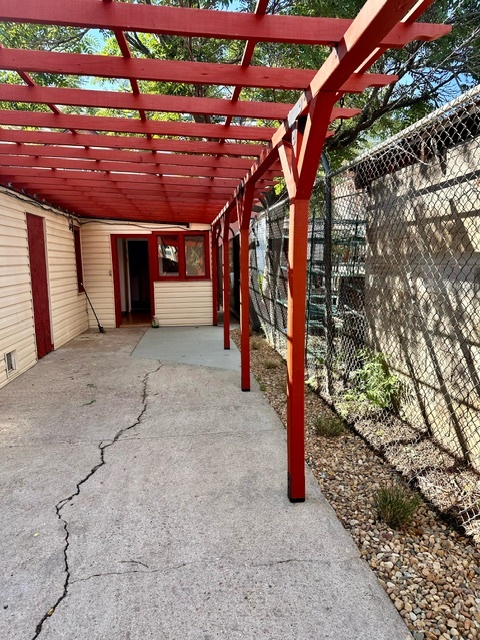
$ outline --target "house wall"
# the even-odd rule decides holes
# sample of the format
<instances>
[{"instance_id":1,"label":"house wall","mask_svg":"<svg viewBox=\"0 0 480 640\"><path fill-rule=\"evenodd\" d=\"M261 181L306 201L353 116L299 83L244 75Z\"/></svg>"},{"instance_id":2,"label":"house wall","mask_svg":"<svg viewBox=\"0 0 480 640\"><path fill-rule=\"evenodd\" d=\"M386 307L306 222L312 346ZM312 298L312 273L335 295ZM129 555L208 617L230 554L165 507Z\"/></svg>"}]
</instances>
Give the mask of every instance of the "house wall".
<instances>
[{"instance_id":1,"label":"house wall","mask_svg":"<svg viewBox=\"0 0 480 640\"><path fill-rule=\"evenodd\" d=\"M101 324L107 328L115 328L115 299L111 239L111 235L125 235L131 237L138 235L149 235L162 229L172 230L171 226L165 225L101 223L96 221L83 223L81 231L85 286ZM213 321L212 300L212 280L186 282L154 282L154 313L159 319L161 325L166 326L210 325ZM90 327L95 328L97 324L92 312L88 309ZM209 230L209 225L192 225L189 230Z\"/></svg>"},{"instance_id":2,"label":"house wall","mask_svg":"<svg viewBox=\"0 0 480 640\"><path fill-rule=\"evenodd\" d=\"M212 280L202 280L190 282L156 282L154 286L155 300L155 314L158 319L160 326L178 326L209 325L213 324L212 293Z\"/></svg>"},{"instance_id":3,"label":"house wall","mask_svg":"<svg viewBox=\"0 0 480 640\"><path fill-rule=\"evenodd\" d=\"M26 220L27 212L44 218L52 340L54 348L58 348L88 328L85 296L78 293L77 286L74 240L65 217L39 207L32 201L0 191L0 387L32 366L37 362ZM16 370L7 375L4 353L16 351Z\"/></svg>"}]
</instances>

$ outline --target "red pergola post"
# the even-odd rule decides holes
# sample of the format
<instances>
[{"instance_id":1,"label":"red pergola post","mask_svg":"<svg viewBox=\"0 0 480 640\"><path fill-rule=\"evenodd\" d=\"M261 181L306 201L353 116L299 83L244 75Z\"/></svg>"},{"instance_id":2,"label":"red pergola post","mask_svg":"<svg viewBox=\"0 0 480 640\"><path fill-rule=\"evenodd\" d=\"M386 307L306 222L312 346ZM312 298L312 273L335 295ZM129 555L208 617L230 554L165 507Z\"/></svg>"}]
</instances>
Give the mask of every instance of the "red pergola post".
<instances>
[{"instance_id":1,"label":"red pergola post","mask_svg":"<svg viewBox=\"0 0 480 640\"><path fill-rule=\"evenodd\" d=\"M240 230L240 315L241 341L241 387L242 391L250 391L250 305L249 282L249 227L245 228L242 226Z\"/></svg>"},{"instance_id":2,"label":"red pergola post","mask_svg":"<svg viewBox=\"0 0 480 640\"><path fill-rule=\"evenodd\" d=\"M312 115L317 105L317 101L313 99L308 116L297 119L291 135L291 140L285 140L279 148L279 153L290 199L288 262L288 313L287 336L287 449L288 471L288 497L291 502L304 502L305 496L305 363L306 286L309 204L323 144L315 145L318 140L323 141L328 124L327 117L329 110L328 100L324 100L325 110L317 114L314 122Z\"/></svg>"},{"instance_id":3,"label":"red pergola post","mask_svg":"<svg viewBox=\"0 0 480 640\"><path fill-rule=\"evenodd\" d=\"M230 213L228 210L224 216L223 227L223 302L224 324L224 349L229 351L230 347L230 278L229 249Z\"/></svg>"},{"instance_id":4,"label":"red pergola post","mask_svg":"<svg viewBox=\"0 0 480 640\"><path fill-rule=\"evenodd\" d=\"M241 385L242 391L250 391L250 307L249 274L249 235L254 195L255 183L251 182L245 189L242 198L237 201L238 218L240 225L240 294L241 302L240 317L241 339Z\"/></svg>"},{"instance_id":5,"label":"red pergola post","mask_svg":"<svg viewBox=\"0 0 480 640\"><path fill-rule=\"evenodd\" d=\"M213 226L211 232L211 263L212 267L211 271L212 275L212 322L213 326L218 326L218 244L217 227Z\"/></svg>"},{"instance_id":6,"label":"red pergola post","mask_svg":"<svg viewBox=\"0 0 480 640\"><path fill-rule=\"evenodd\" d=\"M306 285L308 230L309 200L292 199L290 203L288 260L289 264L288 277L288 314L287 337L287 430L288 486L288 496L291 502L305 501L305 462L304 439L305 405L305 385L304 380L306 300Z\"/></svg>"}]
</instances>

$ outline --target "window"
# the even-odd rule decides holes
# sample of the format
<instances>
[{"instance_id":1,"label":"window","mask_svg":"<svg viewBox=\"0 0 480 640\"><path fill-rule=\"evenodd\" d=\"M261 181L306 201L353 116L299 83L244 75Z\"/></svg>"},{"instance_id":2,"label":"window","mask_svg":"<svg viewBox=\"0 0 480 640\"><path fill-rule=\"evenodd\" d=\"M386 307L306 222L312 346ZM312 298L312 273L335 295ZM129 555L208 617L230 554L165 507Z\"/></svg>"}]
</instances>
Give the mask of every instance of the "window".
<instances>
[{"instance_id":1,"label":"window","mask_svg":"<svg viewBox=\"0 0 480 640\"><path fill-rule=\"evenodd\" d=\"M205 235L185 235L185 251L186 273L186 277L206 277L205 245Z\"/></svg>"},{"instance_id":2,"label":"window","mask_svg":"<svg viewBox=\"0 0 480 640\"><path fill-rule=\"evenodd\" d=\"M159 276L179 277L180 273L179 262L179 238L175 235L168 235L166 236L158 236L157 240L158 246L158 260Z\"/></svg>"},{"instance_id":3,"label":"window","mask_svg":"<svg viewBox=\"0 0 480 640\"><path fill-rule=\"evenodd\" d=\"M74 242L75 258L76 264L77 284L77 288L79 293L84 293L83 280L83 276L82 259L81 250L80 231L79 227L73 227Z\"/></svg>"},{"instance_id":4,"label":"window","mask_svg":"<svg viewBox=\"0 0 480 640\"><path fill-rule=\"evenodd\" d=\"M158 275L159 279L176 279L180 280L197 279L206 279L210 278L208 254L207 250L208 232L197 232L195 233L182 233L176 234L166 233L157 235Z\"/></svg>"}]
</instances>

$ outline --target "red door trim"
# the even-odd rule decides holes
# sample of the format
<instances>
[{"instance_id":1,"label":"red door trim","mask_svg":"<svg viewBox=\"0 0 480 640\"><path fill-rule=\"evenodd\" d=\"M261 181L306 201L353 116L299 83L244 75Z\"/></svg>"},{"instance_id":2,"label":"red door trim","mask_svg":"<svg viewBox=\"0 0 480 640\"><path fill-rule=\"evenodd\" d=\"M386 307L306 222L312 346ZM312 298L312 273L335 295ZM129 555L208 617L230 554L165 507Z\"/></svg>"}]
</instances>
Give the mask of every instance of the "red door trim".
<instances>
[{"instance_id":1,"label":"red door trim","mask_svg":"<svg viewBox=\"0 0 480 640\"><path fill-rule=\"evenodd\" d=\"M155 251L156 247L154 233L150 234L110 234L111 246L112 264L114 291L115 317L115 323L117 328L121 326L122 315L121 306L120 283L120 277L118 261L117 239L143 239L148 241L149 270L150 290L151 301L150 301L152 316L155 315L154 282L154 271L156 263Z\"/></svg>"}]
</instances>

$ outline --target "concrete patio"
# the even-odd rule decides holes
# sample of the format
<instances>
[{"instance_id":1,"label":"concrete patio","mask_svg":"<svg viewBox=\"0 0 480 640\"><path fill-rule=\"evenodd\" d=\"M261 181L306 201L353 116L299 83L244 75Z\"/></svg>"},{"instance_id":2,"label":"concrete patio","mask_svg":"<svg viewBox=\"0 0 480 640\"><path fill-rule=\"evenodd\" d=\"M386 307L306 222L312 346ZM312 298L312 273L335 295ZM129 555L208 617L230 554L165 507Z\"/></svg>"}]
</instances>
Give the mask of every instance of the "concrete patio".
<instances>
[{"instance_id":1,"label":"concrete patio","mask_svg":"<svg viewBox=\"0 0 480 640\"><path fill-rule=\"evenodd\" d=\"M407 640L411 635L322 495L312 475L307 472L307 502L293 505L287 500L284 427L255 384L251 393L240 392L238 351L223 352L221 327L179 329L118 329L104 335L90 331L42 359L36 366L0 390L1 463L0 470L1 511L0 638L7 640L57 639L74 640L215 640L307 640Z\"/></svg>"}]
</instances>

